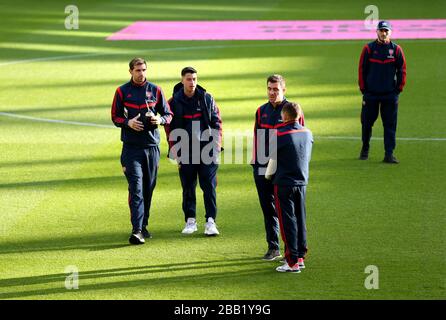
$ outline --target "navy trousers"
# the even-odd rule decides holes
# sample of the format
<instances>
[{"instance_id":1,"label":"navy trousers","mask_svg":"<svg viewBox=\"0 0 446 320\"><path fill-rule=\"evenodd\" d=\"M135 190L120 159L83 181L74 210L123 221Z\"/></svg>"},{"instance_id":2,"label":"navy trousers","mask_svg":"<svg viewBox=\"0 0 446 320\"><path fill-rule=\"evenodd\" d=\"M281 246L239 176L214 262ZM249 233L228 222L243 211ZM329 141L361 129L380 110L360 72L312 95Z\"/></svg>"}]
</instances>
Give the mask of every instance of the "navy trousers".
<instances>
[{"instance_id":1,"label":"navy trousers","mask_svg":"<svg viewBox=\"0 0 446 320\"><path fill-rule=\"evenodd\" d=\"M364 98L361 114L362 134L363 149L368 152L370 145L370 141L372 134L372 128L380 112L384 129L384 147L386 155L392 155L396 145L396 132L397 124L398 102L398 96L391 96L382 99L380 98Z\"/></svg>"},{"instance_id":2,"label":"navy trousers","mask_svg":"<svg viewBox=\"0 0 446 320\"><path fill-rule=\"evenodd\" d=\"M279 250L279 224L278 217L276 211L274 197L274 187L271 181L266 179L261 175L257 175L256 172L257 168L254 168L254 179L256 187L261 208L263 213L264 219L264 223L266 234L266 240L268 245L268 249L273 250Z\"/></svg>"},{"instance_id":3,"label":"navy trousers","mask_svg":"<svg viewBox=\"0 0 446 320\"><path fill-rule=\"evenodd\" d=\"M142 230L143 227L147 227L150 214L150 210L152 197L156 184L157 175L160 157L160 151L158 146L144 148L140 148L124 145L122 150L121 161L122 167L128 182L128 187L129 195L128 199L130 210L131 220L133 231Z\"/></svg>"},{"instance_id":4,"label":"navy trousers","mask_svg":"<svg viewBox=\"0 0 446 320\"><path fill-rule=\"evenodd\" d=\"M196 218L196 196L197 176L203 193L206 222L209 217L216 220L217 210L216 198L217 174L218 164L212 163L210 164L181 164L179 170L179 174L183 191L183 198L182 207L185 217L185 222L189 218Z\"/></svg>"},{"instance_id":5,"label":"navy trousers","mask_svg":"<svg viewBox=\"0 0 446 320\"><path fill-rule=\"evenodd\" d=\"M306 186L286 186L274 185L276 207L279 219L281 236L285 244L285 256L287 263L291 266L297 263L298 258L304 258L307 251L306 209L305 200L306 202Z\"/></svg>"}]
</instances>

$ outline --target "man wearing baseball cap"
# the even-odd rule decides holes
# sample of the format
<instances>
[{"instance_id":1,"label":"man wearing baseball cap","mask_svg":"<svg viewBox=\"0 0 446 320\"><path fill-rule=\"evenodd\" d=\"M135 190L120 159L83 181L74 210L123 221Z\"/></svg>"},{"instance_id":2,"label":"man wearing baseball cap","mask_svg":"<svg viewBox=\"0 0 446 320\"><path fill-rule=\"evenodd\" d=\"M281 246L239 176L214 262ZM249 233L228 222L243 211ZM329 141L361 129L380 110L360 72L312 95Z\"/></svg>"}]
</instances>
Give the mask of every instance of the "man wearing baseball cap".
<instances>
[{"instance_id":1,"label":"man wearing baseball cap","mask_svg":"<svg viewBox=\"0 0 446 320\"><path fill-rule=\"evenodd\" d=\"M406 63L404 54L402 48L390 40L392 29L391 24L387 21L383 20L378 23L377 28L377 39L365 45L360 56L359 67L359 87L363 95L361 116L362 132L362 147L359 158L361 160L367 160L369 155L370 141L372 134L372 128L380 112L384 129L384 144L385 154L383 162L393 164L400 163L393 154L396 144L396 132L399 94L402 92L406 82Z\"/></svg>"}]
</instances>

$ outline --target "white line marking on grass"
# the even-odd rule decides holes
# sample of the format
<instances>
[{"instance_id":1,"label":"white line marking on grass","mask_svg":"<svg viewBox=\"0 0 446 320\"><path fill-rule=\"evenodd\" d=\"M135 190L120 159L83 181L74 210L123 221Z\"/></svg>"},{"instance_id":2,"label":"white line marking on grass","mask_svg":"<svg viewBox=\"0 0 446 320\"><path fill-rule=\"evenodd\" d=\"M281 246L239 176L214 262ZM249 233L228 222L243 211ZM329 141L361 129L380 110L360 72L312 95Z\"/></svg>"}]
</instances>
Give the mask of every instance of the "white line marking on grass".
<instances>
[{"instance_id":1,"label":"white line marking on grass","mask_svg":"<svg viewBox=\"0 0 446 320\"><path fill-rule=\"evenodd\" d=\"M361 140L361 137L341 136L317 136L314 138L319 139L342 140ZM415 138L398 137L395 139L399 140L404 141L446 141L446 138ZM375 140L381 140L384 138L380 137L373 137L370 139Z\"/></svg>"},{"instance_id":2,"label":"white line marking on grass","mask_svg":"<svg viewBox=\"0 0 446 320\"><path fill-rule=\"evenodd\" d=\"M74 58L72 59L87 57L105 55L107 55L103 53L86 53L88 54L83 54L69 55L61 56L47 57L28 59L18 60L1 63L0 62L0 67L5 66L23 63L29 63L43 61L64 60Z\"/></svg>"},{"instance_id":3,"label":"white line marking on grass","mask_svg":"<svg viewBox=\"0 0 446 320\"><path fill-rule=\"evenodd\" d=\"M59 56L35 58L10 61L0 63L0 67L17 64L24 63L43 62L47 61L71 59L81 59L87 57L132 54L136 54L146 52L187 51L190 50L216 49L243 48L274 47L287 47L311 45L316 46L325 46L361 43L362 40L322 41L312 41L303 41L287 43L265 43L247 44L225 45L215 45L197 46L177 47L165 48L147 49L133 50L118 52L105 52L107 53L100 52L79 54ZM444 39L414 39L412 40L402 40L405 42L446 42Z\"/></svg>"},{"instance_id":4,"label":"white line marking on grass","mask_svg":"<svg viewBox=\"0 0 446 320\"><path fill-rule=\"evenodd\" d=\"M43 118L21 115L12 113L0 112L0 116L3 116L15 118L34 121L53 123L74 125L95 127L104 128L117 128L113 125L108 125L93 123L72 121L52 119ZM316 139L344 140L360 140L360 137L346 136L315 136ZM446 141L446 138L415 138L417 137L409 138L404 138L406 137L398 138L397 136L397 140L408 141ZM372 137L373 140L382 140L382 137Z\"/></svg>"},{"instance_id":5,"label":"white line marking on grass","mask_svg":"<svg viewBox=\"0 0 446 320\"><path fill-rule=\"evenodd\" d=\"M125 51L121 52L93 53L61 56L47 57L28 59L19 60L0 63L0 67L5 66L16 64L25 63L30 63L43 61L47 61L84 58L85 57L99 56L127 54L136 54L144 52L156 52L177 51L181 51L209 49L241 48L277 46L272 44L252 44L250 45L231 45L199 46L177 47L170 48L166 48L146 49ZM300 45L297 43L295 44L282 44L282 46L295 46Z\"/></svg>"},{"instance_id":6,"label":"white line marking on grass","mask_svg":"<svg viewBox=\"0 0 446 320\"><path fill-rule=\"evenodd\" d=\"M115 126L111 125L98 124L94 123L71 121L53 119L41 118L29 116L21 115L10 113L0 112L0 115L8 117L23 119L33 121L46 122L50 123L67 124L71 125L88 126L92 127L109 128L115 128Z\"/></svg>"}]
</instances>

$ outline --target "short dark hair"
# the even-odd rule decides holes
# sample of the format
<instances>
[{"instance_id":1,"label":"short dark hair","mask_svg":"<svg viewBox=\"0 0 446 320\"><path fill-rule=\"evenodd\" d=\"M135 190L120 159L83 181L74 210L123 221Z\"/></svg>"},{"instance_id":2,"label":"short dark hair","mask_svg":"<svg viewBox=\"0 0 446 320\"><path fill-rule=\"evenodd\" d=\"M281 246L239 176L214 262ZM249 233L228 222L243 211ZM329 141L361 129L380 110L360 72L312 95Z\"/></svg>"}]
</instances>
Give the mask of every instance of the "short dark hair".
<instances>
[{"instance_id":1,"label":"short dark hair","mask_svg":"<svg viewBox=\"0 0 446 320\"><path fill-rule=\"evenodd\" d=\"M299 103L287 102L283 105L282 112L287 114L291 119L297 119L301 117L302 111L301 107L300 107Z\"/></svg>"},{"instance_id":2,"label":"short dark hair","mask_svg":"<svg viewBox=\"0 0 446 320\"><path fill-rule=\"evenodd\" d=\"M195 68L188 66L190 67L187 67L183 68L181 72L181 76L183 76L187 74L188 73L196 74L197 72Z\"/></svg>"},{"instance_id":3,"label":"short dark hair","mask_svg":"<svg viewBox=\"0 0 446 320\"><path fill-rule=\"evenodd\" d=\"M143 64L147 66L147 65L146 61L142 58L136 58L132 59L129 63L129 66L130 70L133 70L135 66Z\"/></svg>"},{"instance_id":4,"label":"short dark hair","mask_svg":"<svg viewBox=\"0 0 446 320\"><path fill-rule=\"evenodd\" d=\"M280 83L281 87L284 88L285 88L286 84L285 79L284 77L278 74L272 74L274 75L270 75L267 79L267 84L270 83Z\"/></svg>"}]
</instances>

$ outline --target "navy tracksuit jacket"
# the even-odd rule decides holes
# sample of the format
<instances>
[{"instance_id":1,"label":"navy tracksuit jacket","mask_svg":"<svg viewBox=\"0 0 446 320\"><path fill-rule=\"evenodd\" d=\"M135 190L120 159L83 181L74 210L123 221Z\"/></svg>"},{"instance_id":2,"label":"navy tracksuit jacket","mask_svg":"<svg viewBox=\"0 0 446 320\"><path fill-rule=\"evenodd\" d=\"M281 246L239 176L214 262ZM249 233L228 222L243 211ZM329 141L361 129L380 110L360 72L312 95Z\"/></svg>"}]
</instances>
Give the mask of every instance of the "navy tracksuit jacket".
<instances>
[{"instance_id":1,"label":"navy tracksuit jacket","mask_svg":"<svg viewBox=\"0 0 446 320\"><path fill-rule=\"evenodd\" d=\"M138 85L129 80L129 82L117 88L112 105L111 112L111 117L114 124L121 128L121 140L123 144L121 156L121 164L128 182L129 195L128 199L130 210L131 220L133 231L141 230L148 225L148 221L150 214L151 201L156 182L160 153L158 145L160 141L159 131L156 125L150 124L146 114L150 109L155 115L161 115L161 125L169 124L172 117L172 113L168 104L160 87L152 83L145 81L142 85ZM144 126L144 130L138 132L132 129L128 125L128 121L140 114L139 121L143 122Z\"/></svg>"},{"instance_id":2,"label":"navy tracksuit jacket","mask_svg":"<svg viewBox=\"0 0 446 320\"><path fill-rule=\"evenodd\" d=\"M279 250L279 224L274 201L274 187L270 180L265 179L264 173L268 163L269 155L269 138L274 129L282 125L281 113L283 105L288 100L284 99L281 104L275 107L269 102L266 103L258 108L255 115L255 119L252 163L253 169L253 173L260 204L264 218L264 223L266 234L266 240L268 245L268 249ZM302 125L304 125L304 115L300 119Z\"/></svg>"},{"instance_id":3,"label":"navy tracksuit jacket","mask_svg":"<svg viewBox=\"0 0 446 320\"><path fill-rule=\"evenodd\" d=\"M172 122L165 126L166 134L169 145L169 157L177 160L179 164L179 174L183 191L183 198L182 207L186 222L188 218L196 218L196 196L197 176L203 193L205 209L205 219L212 218L216 220L217 213L216 194L218 164L217 160L218 154L221 150L222 123L219 110L212 96L201 86L197 86L194 96L190 98L185 95L183 86L181 82L174 87L173 97L169 101L173 114ZM177 132L187 134L185 141L178 137ZM202 153L208 150L211 145L207 159L202 158ZM205 138L206 131L210 134ZM179 148L180 142L185 143Z\"/></svg>"},{"instance_id":4,"label":"navy tracksuit jacket","mask_svg":"<svg viewBox=\"0 0 446 320\"><path fill-rule=\"evenodd\" d=\"M396 145L396 135L398 104L398 98L404 87L406 82L406 63L404 54L402 48L398 45L392 42L382 43L377 40L366 44L362 51L359 63L358 79L359 77L359 87L363 95L362 109L361 114L362 133L363 149L368 152L370 139L372 135L372 128L377 118L380 110L384 129L384 146L386 155L391 155Z\"/></svg>"},{"instance_id":5,"label":"navy tracksuit jacket","mask_svg":"<svg viewBox=\"0 0 446 320\"><path fill-rule=\"evenodd\" d=\"M289 122L277 129L277 154L272 156L277 159L277 168L273 180L275 195L276 209L279 219L281 235L285 245L285 259L291 267L296 263L298 258L304 258L307 251L306 220L306 187L309 177L309 164L311 157L313 138L311 131L302 126L297 122Z\"/></svg>"}]
</instances>

